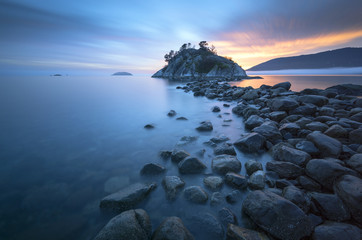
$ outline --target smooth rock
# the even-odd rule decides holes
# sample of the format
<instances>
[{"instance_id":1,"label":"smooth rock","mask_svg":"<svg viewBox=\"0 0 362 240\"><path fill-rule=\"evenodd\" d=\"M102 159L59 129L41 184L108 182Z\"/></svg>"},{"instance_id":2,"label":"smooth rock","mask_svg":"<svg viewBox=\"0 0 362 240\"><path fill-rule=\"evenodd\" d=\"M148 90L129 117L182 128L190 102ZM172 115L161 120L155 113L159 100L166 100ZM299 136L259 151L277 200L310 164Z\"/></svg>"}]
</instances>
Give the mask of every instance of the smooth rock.
<instances>
[{"instance_id":1,"label":"smooth rock","mask_svg":"<svg viewBox=\"0 0 362 240\"><path fill-rule=\"evenodd\" d=\"M223 179L221 177L215 176L209 176L203 179L203 184L204 182L205 186L212 190L217 190L221 188L223 184Z\"/></svg>"},{"instance_id":2,"label":"smooth rock","mask_svg":"<svg viewBox=\"0 0 362 240\"><path fill-rule=\"evenodd\" d=\"M302 175L303 173L303 168L299 167L299 166L289 162L271 161L272 162L267 162L266 166L266 170L276 172L280 178L296 178Z\"/></svg>"},{"instance_id":3,"label":"smooth rock","mask_svg":"<svg viewBox=\"0 0 362 240\"><path fill-rule=\"evenodd\" d=\"M184 159L178 164L179 172L183 174L195 174L203 172L206 167L198 158L194 157L187 157Z\"/></svg>"},{"instance_id":4,"label":"smooth rock","mask_svg":"<svg viewBox=\"0 0 362 240\"><path fill-rule=\"evenodd\" d=\"M230 140L227 136L223 135L219 135L221 136L211 138L210 141L217 144L220 143L225 142L229 140Z\"/></svg>"},{"instance_id":5,"label":"smooth rock","mask_svg":"<svg viewBox=\"0 0 362 240\"><path fill-rule=\"evenodd\" d=\"M324 97L325 96L311 95L303 95L305 96L300 96L298 99L299 102L306 103L310 103L315 105L319 107L321 107L326 104L328 103L328 98Z\"/></svg>"},{"instance_id":6,"label":"smooth rock","mask_svg":"<svg viewBox=\"0 0 362 240\"><path fill-rule=\"evenodd\" d=\"M169 217L165 219L155 231L152 237L152 240L194 240L194 238L187 228L184 225L181 219L177 217Z\"/></svg>"},{"instance_id":7,"label":"smooth rock","mask_svg":"<svg viewBox=\"0 0 362 240\"><path fill-rule=\"evenodd\" d=\"M246 177L239 174L232 172L228 172L225 176L225 182L229 185L236 188L241 189L246 188L248 183L248 180L245 178Z\"/></svg>"},{"instance_id":8,"label":"smooth rock","mask_svg":"<svg viewBox=\"0 0 362 240\"><path fill-rule=\"evenodd\" d=\"M295 145L296 149L303 151L311 155L316 155L320 154L320 153L319 149L315 146L313 142L309 141L304 141L304 140L299 142Z\"/></svg>"},{"instance_id":9,"label":"smooth rock","mask_svg":"<svg viewBox=\"0 0 362 240\"><path fill-rule=\"evenodd\" d=\"M250 153L262 151L264 149L264 145L266 140L263 136L257 133L250 133L243 136L235 142L234 143L235 146L241 150L246 152L250 152Z\"/></svg>"},{"instance_id":10,"label":"smooth rock","mask_svg":"<svg viewBox=\"0 0 362 240\"><path fill-rule=\"evenodd\" d=\"M307 104L309 103L305 104L294 109L289 112L291 114L300 114L305 116L308 115L314 115L316 113L317 109L317 107L315 105L311 104Z\"/></svg>"},{"instance_id":11,"label":"smooth rock","mask_svg":"<svg viewBox=\"0 0 362 240\"><path fill-rule=\"evenodd\" d=\"M241 201L241 192L238 190L233 190L233 191L227 194L226 197L226 201L231 204L233 204L239 201L240 199Z\"/></svg>"},{"instance_id":12,"label":"smooth rock","mask_svg":"<svg viewBox=\"0 0 362 240\"><path fill-rule=\"evenodd\" d=\"M299 178L298 176L298 181L302 188L308 191L320 191L321 189L321 185L319 183L312 179L306 176L300 176Z\"/></svg>"},{"instance_id":13,"label":"smooth rock","mask_svg":"<svg viewBox=\"0 0 362 240\"><path fill-rule=\"evenodd\" d=\"M220 192L215 192L211 195L210 204L212 206L214 206L219 205L223 203L224 197Z\"/></svg>"},{"instance_id":14,"label":"smooth rock","mask_svg":"<svg viewBox=\"0 0 362 240\"><path fill-rule=\"evenodd\" d=\"M361 174L362 174L362 153L357 154L353 155L350 159L346 161L347 166L355 170Z\"/></svg>"},{"instance_id":15,"label":"smooth rock","mask_svg":"<svg viewBox=\"0 0 362 240\"><path fill-rule=\"evenodd\" d=\"M318 131L323 132L327 130L328 129L328 125L325 124L320 122L312 122L308 124L306 124L306 128L312 131Z\"/></svg>"},{"instance_id":16,"label":"smooth rock","mask_svg":"<svg viewBox=\"0 0 362 240\"><path fill-rule=\"evenodd\" d=\"M230 224L237 224L237 218L235 214L228 208L224 207L218 211L218 216L222 224L226 227Z\"/></svg>"},{"instance_id":17,"label":"smooth rock","mask_svg":"<svg viewBox=\"0 0 362 240\"><path fill-rule=\"evenodd\" d=\"M255 172L259 170L263 170L262 164L261 163L254 160L248 160L245 164L245 168L248 175L250 176Z\"/></svg>"},{"instance_id":18,"label":"smooth rock","mask_svg":"<svg viewBox=\"0 0 362 240\"><path fill-rule=\"evenodd\" d=\"M276 84L270 88L272 89L276 89L281 87L282 88L283 88L288 91L290 89L291 85L291 83L289 82L282 82L280 83Z\"/></svg>"},{"instance_id":19,"label":"smooth rock","mask_svg":"<svg viewBox=\"0 0 362 240\"><path fill-rule=\"evenodd\" d=\"M288 186L283 189L283 197L288 200L295 204L306 213L308 213L310 206L310 200L309 198L303 191L296 187L292 185L293 186Z\"/></svg>"},{"instance_id":20,"label":"smooth rock","mask_svg":"<svg viewBox=\"0 0 362 240\"><path fill-rule=\"evenodd\" d=\"M201 125L197 127L196 130L201 131L211 131L213 130L213 126L211 122L209 121L204 121L199 124Z\"/></svg>"},{"instance_id":21,"label":"smooth rock","mask_svg":"<svg viewBox=\"0 0 362 240\"><path fill-rule=\"evenodd\" d=\"M362 123L362 112L358 112L360 113L357 113L350 117L351 120L356 121Z\"/></svg>"},{"instance_id":22,"label":"smooth rock","mask_svg":"<svg viewBox=\"0 0 362 240\"><path fill-rule=\"evenodd\" d=\"M250 176L250 177L248 181L248 186L249 188L254 190L256 189L260 190L264 189L265 185L265 173L263 171L259 170L255 172Z\"/></svg>"},{"instance_id":23,"label":"smooth rock","mask_svg":"<svg viewBox=\"0 0 362 240\"><path fill-rule=\"evenodd\" d=\"M156 127L152 124L147 124L143 127L146 129L152 129Z\"/></svg>"},{"instance_id":24,"label":"smooth rock","mask_svg":"<svg viewBox=\"0 0 362 240\"><path fill-rule=\"evenodd\" d=\"M174 110L170 110L167 115L167 116L172 117L176 115L176 111Z\"/></svg>"},{"instance_id":25,"label":"smooth rock","mask_svg":"<svg viewBox=\"0 0 362 240\"><path fill-rule=\"evenodd\" d=\"M179 117L175 119L178 120L185 120L183 121L189 120L185 117Z\"/></svg>"},{"instance_id":26,"label":"smooth rock","mask_svg":"<svg viewBox=\"0 0 362 240\"><path fill-rule=\"evenodd\" d=\"M220 112L221 110L220 111L220 107L216 106L213 106L211 109L212 112Z\"/></svg>"},{"instance_id":27,"label":"smooth rock","mask_svg":"<svg viewBox=\"0 0 362 240\"><path fill-rule=\"evenodd\" d=\"M227 229L227 233L226 240L269 240L269 238L263 233L257 231L244 228L237 226L233 224L229 224Z\"/></svg>"},{"instance_id":28,"label":"smooth rock","mask_svg":"<svg viewBox=\"0 0 362 240\"><path fill-rule=\"evenodd\" d=\"M144 166L140 171L141 175L155 175L163 173L166 170L165 167L162 166L158 164L153 163L149 163L145 165Z\"/></svg>"},{"instance_id":29,"label":"smooth rock","mask_svg":"<svg viewBox=\"0 0 362 240\"><path fill-rule=\"evenodd\" d=\"M290 162L300 166L304 166L311 158L311 156L307 153L303 151L299 150L283 145L280 145L277 147L273 148L273 158L277 161Z\"/></svg>"},{"instance_id":30,"label":"smooth rock","mask_svg":"<svg viewBox=\"0 0 362 240\"><path fill-rule=\"evenodd\" d=\"M215 148L214 149L214 154L216 155L220 155L224 154L236 156L236 152L232 144L224 143L220 145Z\"/></svg>"},{"instance_id":31,"label":"smooth rock","mask_svg":"<svg viewBox=\"0 0 362 240\"><path fill-rule=\"evenodd\" d=\"M313 142L320 151L322 157L333 157L337 158L340 154L342 150L342 146L341 142L322 133L317 131L314 131L307 136L307 140Z\"/></svg>"},{"instance_id":32,"label":"smooth rock","mask_svg":"<svg viewBox=\"0 0 362 240\"><path fill-rule=\"evenodd\" d=\"M175 200L177 195L180 190L184 187L185 183L182 179L177 176L167 176L163 179L162 184L165 190L167 199L171 200Z\"/></svg>"},{"instance_id":33,"label":"smooth rock","mask_svg":"<svg viewBox=\"0 0 362 240\"><path fill-rule=\"evenodd\" d=\"M271 100L270 105L271 109L274 111L288 111L296 108L299 106L298 102L291 98L287 97L283 97L279 98L275 98Z\"/></svg>"},{"instance_id":34,"label":"smooth rock","mask_svg":"<svg viewBox=\"0 0 362 240\"><path fill-rule=\"evenodd\" d=\"M300 129L300 126L298 124L294 123L286 123L282 125L279 129L279 130L284 137L287 133L290 133L293 137L297 136Z\"/></svg>"},{"instance_id":35,"label":"smooth rock","mask_svg":"<svg viewBox=\"0 0 362 240\"><path fill-rule=\"evenodd\" d=\"M324 107L326 106L322 107L321 107L319 111L320 115L323 116L332 116L333 118L335 111L335 109L328 107Z\"/></svg>"},{"instance_id":36,"label":"smooth rock","mask_svg":"<svg viewBox=\"0 0 362 240\"><path fill-rule=\"evenodd\" d=\"M212 161L212 170L217 173L223 175L229 172L236 172L234 173L240 172L241 168L241 164L239 160L238 160L236 156L226 155L218 155L220 156L216 156Z\"/></svg>"},{"instance_id":37,"label":"smooth rock","mask_svg":"<svg viewBox=\"0 0 362 240\"><path fill-rule=\"evenodd\" d=\"M329 220L336 221L341 222L339 221L344 221L349 220L351 216L350 215L349 211L342 201L337 195L313 192L311 194L310 192L311 199L314 203L315 205L318 209L322 216Z\"/></svg>"},{"instance_id":38,"label":"smooth rock","mask_svg":"<svg viewBox=\"0 0 362 240\"><path fill-rule=\"evenodd\" d=\"M349 134L349 140L353 143L355 143L362 144L362 128L361 128L353 130Z\"/></svg>"},{"instance_id":39,"label":"smooth rock","mask_svg":"<svg viewBox=\"0 0 362 240\"><path fill-rule=\"evenodd\" d=\"M184 159L189 156L191 155L187 152L183 150L174 150L171 155L171 161L177 163L181 162Z\"/></svg>"},{"instance_id":40,"label":"smooth rock","mask_svg":"<svg viewBox=\"0 0 362 240\"><path fill-rule=\"evenodd\" d=\"M187 200L193 202L193 203L202 204L206 203L208 199L208 195L205 190L198 186L189 186L191 187L187 187L184 191L184 195Z\"/></svg>"},{"instance_id":41,"label":"smooth rock","mask_svg":"<svg viewBox=\"0 0 362 240\"><path fill-rule=\"evenodd\" d=\"M270 119L274 121L279 122L283 119L289 115L284 111L274 111L269 114Z\"/></svg>"},{"instance_id":42,"label":"smooth rock","mask_svg":"<svg viewBox=\"0 0 362 240\"><path fill-rule=\"evenodd\" d=\"M324 223L323 224L316 227L312 236L312 240L339 240L343 239L354 240L360 240L361 238L361 229L355 226L350 224L344 223L330 222L328 221Z\"/></svg>"},{"instance_id":43,"label":"smooth rock","mask_svg":"<svg viewBox=\"0 0 362 240\"><path fill-rule=\"evenodd\" d=\"M256 115L253 115L249 117L245 122L245 128L250 129L252 129L259 126L263 123L264 123L264 119Z\"/></svg>"},{"instance_id":44,"label":"smooth rock","mask_svg":"<svg viewBox=\"0 0 362 240\"><path fill-rule=\"evenodd\" d=\"M172 151L166 150L162 150L159 152L159 156L163 159L166 160L170 158L172 154Z\"/></svg>"},{"instance_id":45,"label":"smooth rock","mask_svg":"<svg viewBox=\"0 0 362 240\"><path fill-rule=\"evenodd\" d=\"M272 125L267 122L265 122L260 126L253 129L252 131L258 133L263 136L268 140L274 144L275 144L281 141L282 140L282 136L278 128Z\"/></svg>"},{"instance_id":46,"label":"smooth rock","mask_svg":"<svg viewBox=\"0 0 362 240\"><path fill-rule=\"evenodd\" d=\"M200 212L186 219L188 220L184 222L188 228L193 234L195 237L195 239L208 239L223 240L224 238L224 232L223 227L216 217L210 213L204 212Z\"/></svg>"}]
</instances>

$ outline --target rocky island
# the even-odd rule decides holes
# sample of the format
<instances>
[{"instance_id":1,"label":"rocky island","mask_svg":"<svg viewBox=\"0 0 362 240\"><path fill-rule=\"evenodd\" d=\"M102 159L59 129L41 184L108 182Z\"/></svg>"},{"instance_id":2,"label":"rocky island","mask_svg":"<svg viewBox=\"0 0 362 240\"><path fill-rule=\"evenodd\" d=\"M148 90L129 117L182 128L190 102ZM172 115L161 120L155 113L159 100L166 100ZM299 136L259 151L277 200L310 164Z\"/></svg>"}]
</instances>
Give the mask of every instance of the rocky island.
<instances>
[{"instance_id":1,"label":"rocky island","mask_svg":"<svg viewBox=\"0 0 362 240\"><path fill-rule=\"evenodd\" d=\"M128 72L117 72L113 74L111 75L113 76L132 76L132 74Z\"/></svg>"},{"instance_id":2,"label":"rocky island","mask_svg":"<svg viewBox=\"0 0 362 240\"><path fill-rule=\"evenodd\" d=\"M152 77L157 78L165 78L175 80L188 81L192 80L207 79L238 80L247 78L246 72L236 63L231 58L218 56L214 46L208 47L208 43L202 40L199 44L200 48L196 49L189 44L183 44L178 52L172 50L167 54L165 56L166 66L154 74Z\"/></svg>"}]
</instances>

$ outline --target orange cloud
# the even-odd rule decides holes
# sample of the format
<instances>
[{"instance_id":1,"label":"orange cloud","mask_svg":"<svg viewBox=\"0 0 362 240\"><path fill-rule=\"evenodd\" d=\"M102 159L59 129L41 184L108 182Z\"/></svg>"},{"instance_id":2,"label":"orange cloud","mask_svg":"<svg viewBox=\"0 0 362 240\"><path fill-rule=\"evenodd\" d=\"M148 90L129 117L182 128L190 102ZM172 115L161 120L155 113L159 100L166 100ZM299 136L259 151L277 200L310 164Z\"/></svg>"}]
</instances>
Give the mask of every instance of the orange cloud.
<instances>
[{"instance_id":1,"label":"orange cloud","mask_svg":"<svg viewBox=\"0 0 362 240\"><path fill-rule=\"evenodd\" d=\"M222 36L225 40L211 42L218 48L218 54L232 57L234 61L238 62L244 69L246 69L263 62L275 58L304 54L308 54L321 51L317 49L328 47L332 48L340 44L344 44L362 36L362 30L355 31L349 31L326 34L322 34L317 36L295 39L296 40L287 40L265 39L261 36L255 33L239 33L241 32L228 33Z\"/></svg>"}]
</instances>

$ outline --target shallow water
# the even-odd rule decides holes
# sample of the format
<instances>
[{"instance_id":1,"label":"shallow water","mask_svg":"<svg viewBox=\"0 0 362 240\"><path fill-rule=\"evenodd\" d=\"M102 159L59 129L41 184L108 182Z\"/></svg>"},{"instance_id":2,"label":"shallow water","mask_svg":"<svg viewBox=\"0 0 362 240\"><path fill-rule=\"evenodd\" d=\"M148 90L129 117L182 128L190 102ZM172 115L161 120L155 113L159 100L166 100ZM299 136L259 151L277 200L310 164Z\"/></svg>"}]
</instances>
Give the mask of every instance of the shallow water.
<instances>
[{"instance_id":1,"label":"shallow water","mask_svg":"<svg viewBox=\"0 0 362 240\"><path fill-rule=\"evenodd\" d=\"M161 185L162 176L149 178L140 176L139 172L143 165L150 162L162 164L167 168L166 175L178 175L177 167L170 160L164 161L158 155L159 150L173 150L182 136L198 136L197 141L180 147L195 155L201 150L205 150L204 156L200 158L208 167L204 174L183 176L187 186L196 185L203 186L202 179L207 174L211 174L211 161L213 157L213 149L203 143L213 137L225 133L233 143L245 131L242 119L231 114L231 108L222 107L223 103L201 97L196 99L192 94L174 89L178 84L159 79L152 79L148 77L41 77L0 77L0 163L0 239L92 239L104 225L115 213L103 212L98 208L101 198L134 182L157 182L158 186L148 199L138 206L147 211L151 218L154 230L166 216L180 216L187 225L191 224L190 217L201 212L209 212L217 216L217 212L222 206L210 207L210 199L206 205L188 204L181 194L175 202L166 202L164 190ZM329 82L325 79L309 76L305 78L286 76L281 77L274 76L259 80L249 80L238 83L242 86L249 83L261 85L291 80L293 90L300 90L301 85L310 88L336 84L334 79L346 84L353 78L353 83L361 83L361 77L329 78L334 80ZM263 163L271 159L269 155L246 155L238 151L238 158L243 164L249 159L254 159ZM209 133L199 133L195 129L199 122L210 119L215 129ZM240 225L248 225L241 218L241 201L233 205L225 203L237 215ZM209 110L214 105L221 106L221 113L214 113ZM173 108L178 114L172 118L168 117L167 112ZM148 131L142 127L150 122L156 127ZM232 189L225 185L221 191L224 195ZM187 117L189 121L178 121L174 118L182 116ZM232 119L225 127L223 119ZM207 190L210 198L212 192ZM245 174L244 166L241 173Z\"/></svg>"}]
</instances>

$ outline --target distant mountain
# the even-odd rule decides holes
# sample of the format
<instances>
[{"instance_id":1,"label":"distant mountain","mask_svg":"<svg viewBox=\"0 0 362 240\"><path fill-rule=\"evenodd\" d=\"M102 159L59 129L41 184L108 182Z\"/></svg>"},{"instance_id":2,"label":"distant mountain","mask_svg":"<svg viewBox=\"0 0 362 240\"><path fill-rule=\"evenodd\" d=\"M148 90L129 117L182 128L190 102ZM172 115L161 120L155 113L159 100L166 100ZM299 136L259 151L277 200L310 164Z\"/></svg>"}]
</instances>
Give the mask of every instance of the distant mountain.
<instances>
[{"instance_id":1,"label":"distant mountain","mask_svg":"<svg viewBox=\"0 0 362 240\"><path fill-rule=\"evenodd\" d=\"M247 70L249 71L265 71L274 70L297 69L311 69L334 68L341 67L345 68L354 67L362 67L362 48L343 48L341 49L332 50L313 54L296 56L292 57L286 57L273 59L263 63L257 65Z\"/></svg>"},{"instance_id":2,"label":"distant mountain","mask_svg":"<svg viewBox=\"0 0 362 240\"><path fill-rule=\"evenodd\" d=\"M111 75L113 76L132 76L132 74L127 72L117 72L113 74Z\"/></svg>"}]
</instances>

